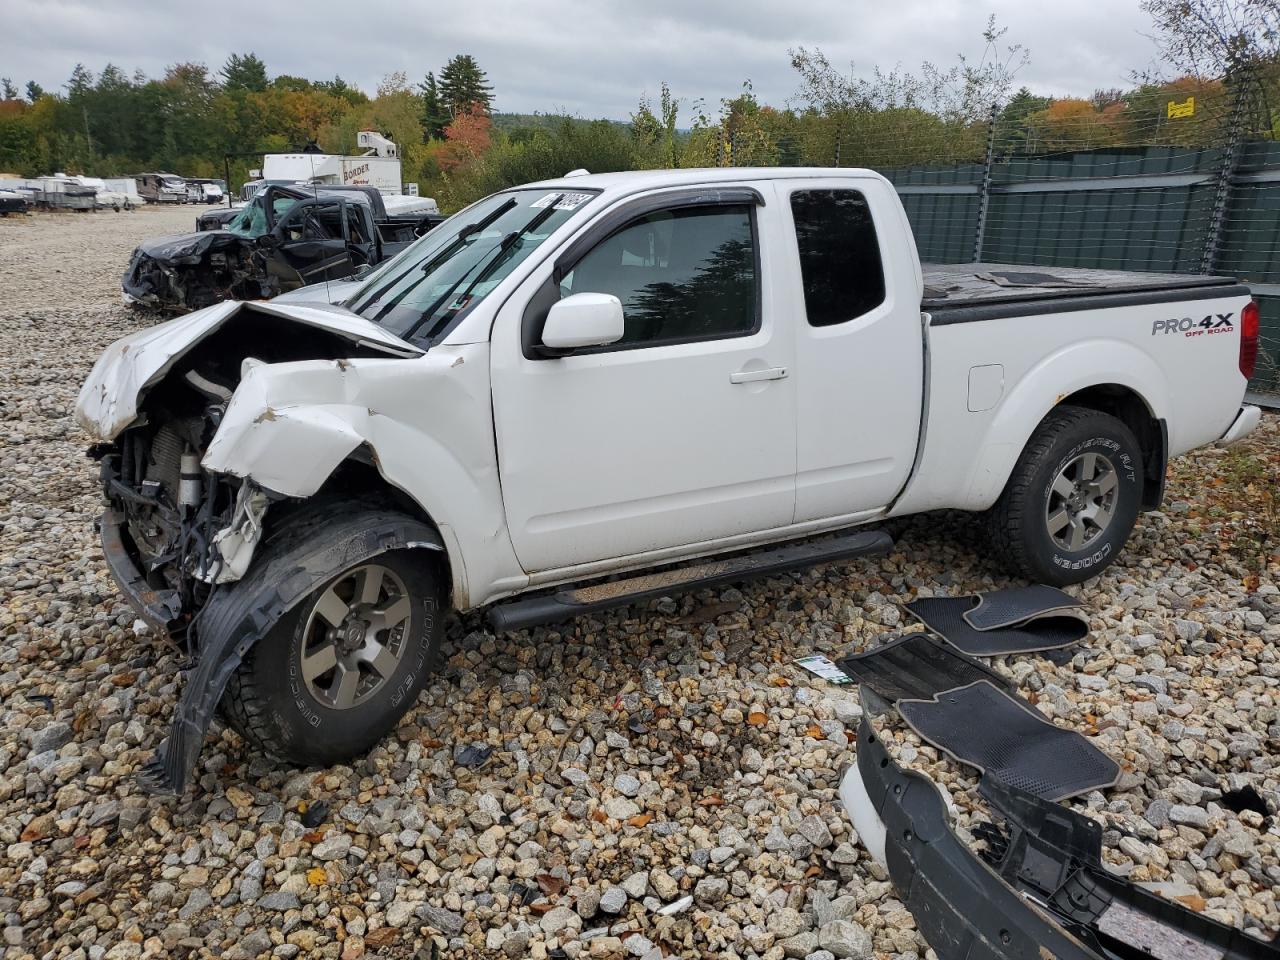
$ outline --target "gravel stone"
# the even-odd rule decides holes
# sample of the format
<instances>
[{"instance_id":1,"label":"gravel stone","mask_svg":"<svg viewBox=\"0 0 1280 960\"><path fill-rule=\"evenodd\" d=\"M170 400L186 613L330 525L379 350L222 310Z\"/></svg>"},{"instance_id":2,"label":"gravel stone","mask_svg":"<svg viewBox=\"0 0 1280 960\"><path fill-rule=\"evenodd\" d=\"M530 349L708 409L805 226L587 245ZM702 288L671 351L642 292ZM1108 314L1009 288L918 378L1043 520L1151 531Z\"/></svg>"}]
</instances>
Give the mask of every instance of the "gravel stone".
<instances>
[{"instance_id":1,"label":"gravel stone","mask_svg":"<svg viewBox=\"0 0 1280 960\"><path fill-rule=\"evenodd\" d=\"M621 774L614 780L614 789L624 797L633 798L639 793L641 786L640 781L635 777L629 774Z\"/></svg>"},{"instance_id":2,"label":"gravel stone","mask_svg":"<svg viewBox=\"0 0 1280 960\"><path fill-rule=\"evenodd\" d=\"M854 958L854 960L870 960L873 954L873 945L871 936L865 928L851 920L840 919L831 921L818 931L818 940L821 948L827 950L836 958Z\"/></svg>"},{"instance_id":3,"label":"gravel stone","mask_svg":"<svg viewBox=\"0 0 1280 960\"><path fill-rule=\"evenodd\" d=\"M601 911L610 914L617 914L626 908L628 900L628 893L624 888L617 886L611 886L600 895L598 901L598 906Z\"/></svg>"},{"instance_id":4,"label":"gravel stone","mask_svg":"<svg viewBox=\"0 0 1280 960\"><path fill-rule=\"evenodd\" d=\"M277 912L300 909L301 904L298 896L294 893L282 891L276 891L262 897L256 902L260 908Z\"/></svg>"}]
</instances>

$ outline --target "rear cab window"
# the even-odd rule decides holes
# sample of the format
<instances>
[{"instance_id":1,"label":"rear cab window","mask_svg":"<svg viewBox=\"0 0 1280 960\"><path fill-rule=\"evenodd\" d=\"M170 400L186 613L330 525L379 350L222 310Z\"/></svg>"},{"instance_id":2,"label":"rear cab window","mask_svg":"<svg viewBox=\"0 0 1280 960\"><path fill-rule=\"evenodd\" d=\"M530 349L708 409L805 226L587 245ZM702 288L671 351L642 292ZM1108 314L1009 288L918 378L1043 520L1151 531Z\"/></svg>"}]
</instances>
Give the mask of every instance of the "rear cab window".
<instances>
[{"instance_id":1,"label":"rear cab window","mask_svg":"<svg viewBox=\"0 0 1280 960\"><path fill-rule=\"evenodd\" d=\"M791 206L799 254L807 318L810 326L819 327L833 326L861 316L883 303L886 295L884 271L874 220L865 196L860 190L830 189L799 190L791 194Z\"/></svg>"}]
</instances>

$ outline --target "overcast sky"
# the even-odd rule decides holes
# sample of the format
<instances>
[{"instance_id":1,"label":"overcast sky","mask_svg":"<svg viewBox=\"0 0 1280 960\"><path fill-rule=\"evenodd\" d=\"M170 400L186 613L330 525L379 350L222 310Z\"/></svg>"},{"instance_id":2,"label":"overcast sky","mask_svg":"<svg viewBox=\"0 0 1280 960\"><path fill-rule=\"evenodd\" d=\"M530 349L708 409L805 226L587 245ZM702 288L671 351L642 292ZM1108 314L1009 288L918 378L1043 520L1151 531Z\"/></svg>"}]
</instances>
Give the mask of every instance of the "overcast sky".
<instances>
[{"instance_id":1,"label":"overcast sky","mask_svg":"<svg viewBox=\"0 0 1280 960\"><path fill-rule=\"evenodd\" d=\"M923 58L949 65L961 51L977 59L982 53L981 33L990 12L1009 30L1005 40L1025 44L1032 58L1017 80L1044 94L1086 96L1096 88L1125 86L1132 70L1152 66L1153 50L1147 19L1134 0L1081 0L1055 4L1008 0L663 0L470 0L466 2L405 3L388 0L303 0L289 3L222 0L198 5L168 0L69 2L65 0L0 0L0 72L22 87L31 78L50 90L62 86L77 61L97 72L108 62L157 77L173 61L203 61L216 71L230 52L253 51L265 61L271 75L286 73L320 79L338 75L372 93L382 75L401 69L415 82L456 53L474 54L494 85L496 110L525 112L562 110L585 117L627 118L641 93L656 94L663 79L686 104L701 96L711 105L736 94L747 77L764 103L784 104L798 89L787 49L801 45L820 48L837 66L865 75L874 66L915 68ZM692 114L685 108L679 121L686 126Z\"/></svg>"}]
</instances>

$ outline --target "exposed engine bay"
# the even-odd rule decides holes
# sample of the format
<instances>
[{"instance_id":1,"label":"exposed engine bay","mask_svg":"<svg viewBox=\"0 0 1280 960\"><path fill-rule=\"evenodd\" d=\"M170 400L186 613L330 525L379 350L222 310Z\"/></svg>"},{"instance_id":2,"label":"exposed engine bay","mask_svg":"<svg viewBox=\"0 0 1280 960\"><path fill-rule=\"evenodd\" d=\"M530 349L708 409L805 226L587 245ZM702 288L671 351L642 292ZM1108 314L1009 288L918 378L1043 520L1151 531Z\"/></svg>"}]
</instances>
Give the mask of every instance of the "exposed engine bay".
<instances>
[{"instance_id":1,"label":"exposed engine bay","mask_svg":"<svg viewBox=\"0 0 1280 960\"><path fill-rule=\"evenodd\" d=\"M290 499L240 477L212 472L201 463L243 375L257 365L300 360L333 360L386 355L386 351L320 327L292 322L244 304L224 306L232 314L200 343L200 348L179 357L146 391L130 423L108 442L96 444L89 453L101 463L101 478L108 509L103 521L104 548L121 583L133 581L130 599L150 623L186 647L189 630L217 585L243 577L262 532L269 504Z\"/></svg>"},{"instance_id":2,"label":"exposed engine bay","mask_svg":"<svg viewBox=\"0 0 1280 960\"><path fill-rule=\"evenodd\" d=\"M147 306L170 309L199 309L227 299L249 300L271 297L281 292L279 278L266 270L262 251L256 248L252 240L228 231L212 231L145 242L137 247L122 278L122 289L129 299Z\"/></svg>"}]
</instances>

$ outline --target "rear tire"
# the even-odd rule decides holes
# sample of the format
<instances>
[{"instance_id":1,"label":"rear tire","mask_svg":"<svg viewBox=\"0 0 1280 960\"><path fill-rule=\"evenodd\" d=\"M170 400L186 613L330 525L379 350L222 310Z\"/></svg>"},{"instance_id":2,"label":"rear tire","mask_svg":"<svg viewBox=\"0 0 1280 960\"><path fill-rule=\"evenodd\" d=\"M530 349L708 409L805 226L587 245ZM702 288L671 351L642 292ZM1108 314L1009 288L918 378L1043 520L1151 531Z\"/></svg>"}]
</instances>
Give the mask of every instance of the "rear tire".
<instances>
[{"instance_id":1,"label":"rear tire","mask_svg":"<svg viewBox=\"0 0 1280 960\"><path fill-rule=\"evenodd\" d=\"M1082 407L1062 406L1052 411L1037 428L1024 449L1000 497L988 515L988 532L996 552L1014 572L1032 581L1058 586L1080 582L1096 575L1113 562L1128 539L1140 508L1143 490L1143 457L1136 437L1124 423L1110 415Z\"/></svg>"},{"instance_id":2,"label":"rear tire","mask_svg":"<svg viewBox=\"0 0 1280 960\"><path fill-rule=\"evenodd\" d=\"M365 753L390 731L410 707L438 664L442 640L445 588L439 565L419 549L386 552L338 571L284 615L249 651L228 681L220 709L229 724L256 749L296 765L331 765ZM327 538L324 526L315 526L305 536L318 541Z\"/></svg>"}]
</instances>

